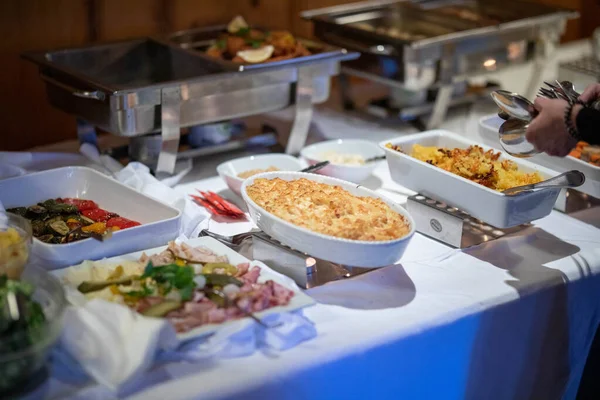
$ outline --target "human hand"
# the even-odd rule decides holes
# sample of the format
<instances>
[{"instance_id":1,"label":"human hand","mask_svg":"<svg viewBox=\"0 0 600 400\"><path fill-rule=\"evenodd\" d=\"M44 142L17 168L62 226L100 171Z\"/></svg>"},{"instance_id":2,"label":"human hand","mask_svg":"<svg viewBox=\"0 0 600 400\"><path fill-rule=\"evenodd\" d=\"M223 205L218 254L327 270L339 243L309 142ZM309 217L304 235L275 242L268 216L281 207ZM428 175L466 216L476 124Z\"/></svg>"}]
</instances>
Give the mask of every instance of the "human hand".
<instances>
[{"instance_id":1,"label":"human hand","mask_svg":"<svg viewBox=\"0 0 600 400\"><path fill-rule=\"evenodd\" d=\"M596 84L589 85L584 91L579 98L579 99L585 103L589 103L594 101L597 100L600 96L600 84L596 82Z\"/></svg>"},{"instance_id":2,"label":"human hand","mask_svg":"<svg viewBox=\"0 0 600 400\"><path fill-rule=\"evenodd\" d=\"M568 132L564 122L564 115L567 105L566 101L559 99L550 99L538 97L533 104L539 113L530 123L527 129L526 136L527 140L534 145L537 150L541 151L553 156L565 157L576 146L578 141L572 136ZM571 117L574 119L581 106L577 105L577 109L574 108Z\"/></svg>"}]
</instances>

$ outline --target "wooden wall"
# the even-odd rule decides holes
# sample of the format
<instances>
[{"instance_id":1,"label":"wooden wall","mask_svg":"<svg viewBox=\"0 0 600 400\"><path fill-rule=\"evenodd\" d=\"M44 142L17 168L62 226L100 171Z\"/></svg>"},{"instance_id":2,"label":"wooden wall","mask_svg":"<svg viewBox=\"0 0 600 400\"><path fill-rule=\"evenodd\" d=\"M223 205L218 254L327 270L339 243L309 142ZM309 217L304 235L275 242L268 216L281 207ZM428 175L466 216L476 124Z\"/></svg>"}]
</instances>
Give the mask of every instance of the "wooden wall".
<instances>
[{"instance_id":1,"label":"wooden wall","mask_svg":"<svg viewBox=\"0 0 600 400\"><path fill-rule=\"evenodd\" d=\"M299 13L304 10L352 2L357 0L0 0L0 150L19 150L63 140L75 138L75 122L73 117L53 108L47 103L43 86L35 66L20 59L19 54L24 51L74 46L168 32L211 24L225 23L234 15L243 14L250 23L276 28L287 28L302 36L311 36L311 25L299 17ZM583 2L594 0L536 0L552 4L579 8ZM570 25L568 37L572 39L581 36L582 27L578 23Z\"/></svg>"}]
</instances>

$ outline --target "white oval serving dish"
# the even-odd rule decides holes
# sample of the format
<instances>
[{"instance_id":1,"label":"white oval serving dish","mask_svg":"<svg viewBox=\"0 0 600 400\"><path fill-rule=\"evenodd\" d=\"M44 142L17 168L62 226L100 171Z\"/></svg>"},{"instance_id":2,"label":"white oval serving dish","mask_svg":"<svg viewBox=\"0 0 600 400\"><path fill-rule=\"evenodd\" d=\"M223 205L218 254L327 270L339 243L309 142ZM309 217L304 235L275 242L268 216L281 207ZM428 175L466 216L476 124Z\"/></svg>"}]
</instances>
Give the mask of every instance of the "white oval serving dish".
<instances>
[{"instance_id":1,"label":"white oval serving dish","mask_svg":"<svg viewBox=\"0 0 600 400\"><path fill-rule=\"evenodd\" d=\"M293 172L269 172L253 176L245 180L241 190L243 199L248 206L251 218L260 229L275 239L295 249L317 258L332 262L354 267L375 268L395 264L402 256L415 231L415 224L413 219L403 207L371 190L356 184L334 178L316 174ZM320 183L339 186L353 195L365 197L380 198L396 212L404 216L410 226L410 232L401 238L387 241L361 241L335 237L315 232L288 222L268 212L258 205L247 195L246 188L259 178L273 179L278 178L289 181L305 178Z\"/></svg>"},{"instance_id":2,"label":"white oval serving dish","mask_svg":"<svg viewBox=\"0 0 600 400\"><path fill-rule=\"evenodd\" d=\"M378 144L367 140L353 139L336 139L313 144L304 148L300 153L303 158L307 160L310 166L326 160L322 156L323 153L334 152L341 154L356 154L362 156L365 160L371 158L386 155L379 147ZM379 162L375 161L364 165L348 165L331 163L317 172L320 174L325 175L356 183L361 183L369 177Z\"/></svg>"},{"instance_id":3,"label":"white oval serving dish","mask_svg":"<svg viewBox=\"0 0 600 400\"><path fill-rule=\"evenodd\" d=\"M219 175L226 183L229 188L236 194L241 196L241 187L244 179L238 177L238 174L251 170L258 169L266 169L270 167L275 167L283 171L298 171L306 167L306 164L297 158L286 154L264 154L239 158L228 161L221 164L216 168Z\"/></svg>"},{"instance_id":4,"label":"white oval serving dish","mask_svg":"<svg viewBox=\"0 0 600 400\"><path fill-rule=\"evenodd\" d=\"M138 226L114 232L111 238L103 243L91 238L67 244L48 244L34 238L31 252L31 256L47 269L61 268L79 263L85 260L95 260L163 245L178 236L181 222L181 212L176 209L135 190L90 168L84 167L65 167L39 172L0 181L0 200L6 208L34 205L39 202L60 197L80 198L95 201L101 208L118 214L123 217L140 222Z\"/></svg>"}]
</instances>

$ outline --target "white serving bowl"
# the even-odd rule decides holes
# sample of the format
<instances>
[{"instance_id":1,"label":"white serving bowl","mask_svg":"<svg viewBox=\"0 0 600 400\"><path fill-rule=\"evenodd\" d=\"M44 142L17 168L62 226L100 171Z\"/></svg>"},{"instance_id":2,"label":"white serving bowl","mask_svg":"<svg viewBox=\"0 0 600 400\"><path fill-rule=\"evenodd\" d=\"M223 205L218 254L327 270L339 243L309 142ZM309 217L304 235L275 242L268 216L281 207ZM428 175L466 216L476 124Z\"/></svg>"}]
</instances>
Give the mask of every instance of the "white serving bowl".
<instances>
[{"instance_id":1,"label":"white serving bowl","mask_svg":"<svg viewBox=\"0 0 600 400\"><path fill-rule=\"evenodd\" d=\"M140 222L138 226L114 232L109 240L101 242L90 238L68 244L48 244L34 238L30 257L48 269L61 268L79 263L85 260L95 260L163 245L178 236L181 222L181 212L176 209L135 190L90 168L84 167L64 167L0 181L0 200L6 208L34 205L39 202L60 197L80 198L95 201L101 208L118 214L123 217Z\"/></svg>"},{"instance_id":2,"label":"white serving bowl","mask_svg":"<svg viewBox=\"0 0 600 400\"><path fill-rule=\"evenodd\" d=\"M311 166L325 160L321 154L333 151L340 154L356 154L362 156L365 160L374 157L386 155L379 147L378 144L367 140L353 139L338 139L317 143L306 147L301 151L301 155ZM360 166L355 166L331 163L317 172L320 174L325 175L355 183L361 183L369 177L379 162L371 162Z\"/></svg>"},{"instance_id":3,"label":"white serving bowl","mask_svg":"<svg viewBox=\"0 0 600 400\"><path fill-rule=\"evenodd\" d=\"M285 154L264 154L239 158L222 163L216 168L219 175L226 183L229 188L235 193L241 196L241 187L244 180L237 175L246 171L257 169L266 169L270 167L275 167L282 171L299 171L307 166L304 162L295 157Z\"/></svg>"},{"instance_id":4,"label":"white serving bowl","mask_svg":"<svg viewBox=\"0 0 600 400\"><path fill-rule=\"evenodd\" d=\"M275 239L295 249L317 258L332 262L355 267L376 268L394 264L400 259L415 231L415 223L411 216L403 207L373 191L353 183L317 174L293 172L269 172L253 176L245 180L242 186L242 197L248 206L251 218L260 229ZM288 222L268 212L258 205L248 196L246 188L259 178L273 179L278 178L289 181L305 178L316 182L339 186L350 193L357 196L379 198L404 217L410 225L410 230L408 234L400 238L387 241L361 241L335 237L315 232Z\"/></svg>"}]
</instances>

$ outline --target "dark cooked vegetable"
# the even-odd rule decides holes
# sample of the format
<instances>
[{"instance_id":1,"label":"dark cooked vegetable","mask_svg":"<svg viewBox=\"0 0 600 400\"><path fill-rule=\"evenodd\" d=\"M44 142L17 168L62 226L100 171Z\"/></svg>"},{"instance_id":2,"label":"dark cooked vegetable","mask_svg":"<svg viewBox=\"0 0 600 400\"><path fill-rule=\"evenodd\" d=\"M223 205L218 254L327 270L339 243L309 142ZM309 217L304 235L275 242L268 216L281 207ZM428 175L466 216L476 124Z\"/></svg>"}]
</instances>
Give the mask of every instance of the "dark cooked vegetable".
<instances>
[{"instance_id":1,"label":"dark cooked vegetable","mask_svg":"<svg viewBox=\"0 0 600 400\"><path fill-rule=\"evenodd\" d=\"M166 300L162 302L151 306L142 312L143 315L150 317L162 317L170 312L180 308L182 303L177 301L171 300Z\"/></svg>"},{"instance_id":2,"label":"dark cooked vegetable","mask_svg":"<svg viewBox=\"0 0 600 400\"><path fill-rule=\"evenodd\" d=\"M243 282L232 276L227 275L223 274L203 274L206 279L206 285L211 287L218 286L222 287L228 284L233 284L241 287L243 284Z\"/></svg>"},{"instance_id":3,"label":"dark cooked vegetable","mask_svg":"<svg viewBox=\"0 0 600 400\"><path fill-rule=\"evenodd\" d=\"M70 229L64 221L60 220L56 221L54 221L49 223L50 228L57 234L61 236L63 236L67 235L70 230Z\"/></svg>"},{"instance_id":4,"label":"dark cooked vegetable","mask_svg":"<svg viewBox=\"0 0 600 400\"><path fill-rule=\"evenodd\" d=\"M23 216L31 222L33 236L46 243L53 244L59 244L68 243L93 237L102 240L108 239L113 231L119 229L125 229L139 225L138 222L119 217L117 214L100 209L96 203L89 200L64 198L49 199L32 206L12 208L8 211ZM105 222L112 219L115 220L107 227Z\"/></svg>"},{"instance_id":5,"label":"dark cooked vegetable","mask_svg":"<svg viewBox=\"0 0 600 400\"><path fill-rule=\"evenodd\" d=\"M127 276L116 279L109 280L103 281L85 281L80 284L77 289L82 293L88 293L102 290L112 285L131 285L133 278L128 276Z\"/></svg>"},{"instance_id":6,"label":"dark cooked vegetable","mask_svg":"<svg viewBox=\"0 0 600 400\"><path fill-rule=\"evenodd\" d=\"M17 208L13 208L7 209L7 212L15 214L20 216L25 217L25 216L27 212L27 208L25 207L15 207Z\"/></svg>"}]
</instances>

